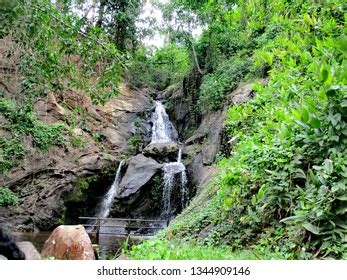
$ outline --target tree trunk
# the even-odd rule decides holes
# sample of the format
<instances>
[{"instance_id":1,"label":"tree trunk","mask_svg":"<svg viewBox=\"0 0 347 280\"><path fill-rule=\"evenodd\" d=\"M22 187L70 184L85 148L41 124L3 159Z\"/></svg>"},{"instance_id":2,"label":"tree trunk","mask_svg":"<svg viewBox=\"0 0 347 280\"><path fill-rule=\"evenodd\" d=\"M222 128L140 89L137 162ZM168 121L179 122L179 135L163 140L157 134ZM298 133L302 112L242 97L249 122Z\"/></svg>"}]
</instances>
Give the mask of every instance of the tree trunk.
<instances>
[{"instance_id":1,"label":"tree trunk","mask_svg":"<svg viewBox=\"0 0 347 280\"><path fill-rule=\"evenodd\" d=\"M100 2L98 14L98 18L96 24L96 26L101 28L102 26L103 21L104 17L105 10L106 6L106 0L100 0Z\"/></svg>"}]
</instances>

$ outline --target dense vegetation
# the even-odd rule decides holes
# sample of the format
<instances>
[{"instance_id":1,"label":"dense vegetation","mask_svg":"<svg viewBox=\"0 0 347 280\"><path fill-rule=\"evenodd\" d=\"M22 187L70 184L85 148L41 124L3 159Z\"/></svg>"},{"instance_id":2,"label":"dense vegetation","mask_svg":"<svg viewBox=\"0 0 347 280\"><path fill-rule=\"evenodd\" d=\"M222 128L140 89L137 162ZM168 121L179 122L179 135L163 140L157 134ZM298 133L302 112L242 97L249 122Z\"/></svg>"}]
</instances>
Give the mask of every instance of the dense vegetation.
<instances>
[{"instance_id":1,"label":"dense vegetation","mask_svg":"<svg viewBox=\"0 0 347 280\"><path fill-rule=\"evenodd\" d=\"M209 25L196 44L200 66L205 70L200 88L199 105L205 112L219 108L228 94L242 81L265 77L268 81L265 86L259 84L254 87L257 96L247 104L230 107L226 127L230 138L237 136L238 142L232 152L219 162L220 174L215 180L209 190L199 195L188 208L156 242L133 247L132 256L138 258L184 258L190 251L189 258L208 258L208 247L204 256L199 255L206 249L195 251L196 246L221 246L228 245L230 249L237 251L247 248L253 251L256 259L259 252L267 252L268 257L274 253L286 258L347 257L347 172L346 141L347 129L346 47L347 42L343 1L241 1L237 3L225 1L171 1L177 9L187 9L198 14L201 20ZM199 234L207 228L212 228L207 236Z\"/></svg>"},{"instance_id":2,"label":"dense vegetation","mask_svg":"<svg viewBox=\"0 0 347 280\"><path fill-rule=\"evenodd\" d=\"M141 37L149 30L139 30L136 23L144 2L135 0L124 1L100 0L88 7L88 1L53 1L46 0L16 1L0 0L0 39L15 42L19 58L14 64L20 71L21 91L10 98L0 91L0 112L7 122L2 129L12 135L0 136L0 171L5 172L15 166L27 154L23 143L27 137L33 138L33 146L41 152L47 152L51 146L77 145L81 142L72 132L76 115L87 114L83 107L68 108L75 114L64 124L47 124L38 120L33 111L33 104L40 98L52 92L65 107L64 92L69 90L82 91L96 104L103 104L117 94L119 82L123 79L134 88L150 87L156 90L163 90L174 84L180 84L189 74L198 78L196 114L200 116L222 108L232 92L242 83L258 81L254 87L255 98L245 104L230 106L225 126L228 140L237 137L237 143L230 154L224 154L217 164L220 173L210 186L197 195L186 210L156 239L133 247L129 253L132 258L159 259L284 258L288 259L347 258L347 84L347 44L345 4L342 0L307 1L301 0L172 0L164 4L157 3L163 12L165 23L160 28L166 35L166 45L158 50L150 50L141 44ZM5 187L0 189L0 207L18 204L17 196ZM143 139L131 138L129 142L136 154ZM199 26L203 33L196 39L192 32ZM91 19L87 14L97 6L97 11Z\"/></svg>"}]
</instances>

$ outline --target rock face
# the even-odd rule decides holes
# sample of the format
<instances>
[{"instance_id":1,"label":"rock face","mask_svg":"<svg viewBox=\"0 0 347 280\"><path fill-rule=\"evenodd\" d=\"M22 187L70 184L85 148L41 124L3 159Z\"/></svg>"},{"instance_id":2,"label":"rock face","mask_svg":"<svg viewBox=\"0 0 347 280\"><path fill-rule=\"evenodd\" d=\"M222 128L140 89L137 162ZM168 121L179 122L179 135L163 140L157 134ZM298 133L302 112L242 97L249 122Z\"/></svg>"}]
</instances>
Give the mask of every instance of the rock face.
<instances>
[{"instance_id":1,"label":"rock face","mask_svg":"<svg viewBox=\"0 0 347 280\"><path fill-rule=\"evenodd\" d=\"M39 152L33 148L33 143L29 136L24 143L28 152L26 158L15 167L5 173L0 173L0 187L6 186L19 195L20 205L12 207L0 207L0 223L6 228L18 231L30 231L37 230L48 231L64 222L66 208L64 204L70 196L74 195L74 199L82 197L81 192L90 187L87 191L91 193L96 193L100 196L107 191L108 183L112 183L113 178L119 156L129 149L128 141L135 133L141 135L145 144L150 142L151 126L146 120L146 114L149 116L152 109L152 105L149 97L150 93L146 91L133 91L122 84L119 96L102 107L98 106L88 109L89 114L84 125L98 132L99 138L97 142L84 127L75 127L76 134L83 138L84 144L81 148L70 145L63 147L51 147L48 152ZM38 101L35 107L38 118L44 122L53 123L60 122L70 114L69 106L75 104L76 100L68 100L67 108L63 108L58 104L59 98L51 94ZM110 176L107 181L96 183L103 176ZM7 121L0 115L0 127ZM94 184L89 186L85 183L93 179ZM91 104L87 99L81 106ZM9 133L0 129L0 133Z\"/></svg>"},{"instance_id":2,"label":"rock face","mask_svg":"<svg viewBox=\"0 0 347 280\"><path fill-rule=\"evenodd\" d=\"M137 218L141 217L146 218L153 218L160 214L162 197L161 172L162 165L153 159L145 157L143 154L138 154L130 159L126 171L120 182L118 191L115 196L115 200L111 209L110 216L119 217Z\"/></svg>"},{"instance_id":3,"label":"rock face","mask_svg":"<svg viewBox=\"0 0 347 280\"><path fill-rule=\"evenodd\" d=\"M126 172L121 181L119 186L119 190L115 197L116 199L120 199L129 198L140 191L154 176L161 169L162 165L155 161L154 159L148 158L141 154L140 154L131 158Z\"/></svg>"},{"instance_id":4,"label":"rock face","mask_svg":"<svg viewBox=\"0 0 347 280\"><path fill-rule=\"evenodd\" d=\"M212 178L217 174L217 170L212 166L218 153L222 150L230 151L234 142L230 142L226 137L224 126L227 111L232 105L243 103L254 97L254 92L252 89L252 84L247 84L239 87L228 96L224 107L218 111L212 112L199 116L196 115L196 110L191 110L196 104L196 96L188 93L186 89L182 88L170 89L162 94L162 97L167 99L174 105L170 113L171 119L175 122L179 132L182 136L190 135L184 139L185 149L188 156L185 162L190 180L195 187L199 190L200 186L204 186ZM191 130L195 130L193 134L189 133ZM267 81L261 81L262 84Z\"/></svg>"},{"instance_id":5,"label":"rock face","mask_svg":"<svg viewBox=\"0 0 347 280\"><path fill-rule=\"evenodd\" d=\"M177 157L178 147L179 146L175 143L151 143L146 147L144 148L143 153L144 155L152 157L164 158L167 157Z\"/></svg>"},{"instance_id":6,"label":"rock face","mask_svg":"<svg viewBox=\"0 0 347 280\"><path fill-rule=\"evenodd\" d=\"M82 225L75 226L60 226L55 229L49 238L45 243L42 252L42 257L45 258L53 257L60 260L94 260L95 258L93 249L92 244L88 235Z\"/></svg>"},{"instance_id":7,"label":"rock face","mask_svg":"<svg viewBox=\"0 0 347 280\"><path fill-rule=\"evenodd\" d=\"M20 250L25 254L25 260L41 260L41 256L40 254L35 247L31 242L23 241L25 242L17 242L17 245Z\"/></svg>"}]
</instances>

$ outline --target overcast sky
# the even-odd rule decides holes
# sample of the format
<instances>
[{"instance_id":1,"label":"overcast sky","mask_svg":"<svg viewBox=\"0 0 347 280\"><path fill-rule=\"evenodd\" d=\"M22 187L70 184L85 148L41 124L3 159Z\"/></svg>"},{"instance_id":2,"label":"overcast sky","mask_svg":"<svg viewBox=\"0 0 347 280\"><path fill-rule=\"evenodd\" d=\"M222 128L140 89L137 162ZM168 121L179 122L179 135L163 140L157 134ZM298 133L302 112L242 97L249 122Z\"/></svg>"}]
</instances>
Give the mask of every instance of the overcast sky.
<instances>
[{"instance_id":1,"label":"overcast sky","mask_svg":"<svg viewBox=\"0 0 347 280\"><path fill-rule=\"evenodd\" d=\"M150 16L154 17L159 25L160 24L164 21L163 20L162 14L160 10L156 8L152 5L150 0L147 0L142 12L140 16L140 19L144 19ZM144 38L143 43L148 47L152 46L159 47L163 46L164 44L165 37L157 32L152 38ZM169 1L166 0L160 0L161 3L165 3ZM142 23L138 23L139 26L142 26Z\"/></svg>"},{"instance_id":2,"label":"overcast sky","mask_svg":"<svg viewBox=\"0 0 347 280\"><path fill-rule=\"evenodd\" d=\"M157 25L161 25L163 22L162 12L157 8L152 5L151 0L147 0L140 15L140 20L143 20L150 16L156 19ZM142 40L146 47L153 47L153 46L158 48L163 46L165 41L165 36L158 33L157 31L154 36L145 38ZM89 11L88 18L93 19L97 12L97 5L95 8ZM193 31L193 36L196 37L200 35L202 31L201 27ZM82 6L86 7L91 7L93 4L93 0L89 0ZM137 24L138 27L148 27L148 24L139 21ZM78 9L74 9L76 13L80 15L84 15L84 12ZM168 3L170 0L154 0L157 2L164 3ZM88 10L88 8L85 9Z\"/></svg>"}]
</instances>

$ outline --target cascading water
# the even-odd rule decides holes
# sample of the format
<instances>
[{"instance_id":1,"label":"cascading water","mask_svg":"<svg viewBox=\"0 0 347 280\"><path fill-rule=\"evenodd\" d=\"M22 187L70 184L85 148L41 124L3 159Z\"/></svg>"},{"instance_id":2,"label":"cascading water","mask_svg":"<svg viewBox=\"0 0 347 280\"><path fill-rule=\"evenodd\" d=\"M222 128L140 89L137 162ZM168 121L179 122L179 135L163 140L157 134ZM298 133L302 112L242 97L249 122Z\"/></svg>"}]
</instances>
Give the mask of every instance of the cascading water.
<instances>
[{"instance_id":1,"label":"cascading water","mask_svg":"<svg viewBox=\"0 0 347 280\"><path fill-rule=\"evenodd\" d=\"M171 143L173 142L172 137L172 125L167 114L163 105L160 101L156 101L156 106L155 111L152 117L153 124L152 131L152 136L151 143Z\"/></svg>"},{"instance_id":2,"label":"cascading water","mask_svg":"<svg viewBox=\"0 0 347 280\"><path fill-rule=\"evenodd\" d=\"M172 190L176 183L179 183L181 195L181 199L182 209L185 205L187 193L186 186L187 180L186 173L186 169L181 160L181 148L179 151L178 157L176 162L166 163L163 168L164 174L163 181L163 201L164 205L163 210L163 216L170 216L171 208L171 202Z\"/></svg>"},{"instance_id":3,"label":"cascading water","mask_svg":"<svg viewBox=\"0 0 347 280\"><path fill-rule=\"evenodd\" d=\"M163 211L162 215L166 217L170 216L172 207L171 202L173 188L178 183L180 187L182 209L185 205L187 195L186 184L187 182L186 169L184 165L181 161L182 155L182 149L179 149L177 161L164 164L163 169L164 173L163 180ZM156 101L156 106L155 111L152 117L153 124L152 131L152 144L159 143L173 143L174 141L172 135L174 129L172 123L171 123L163 105L160 101Z\"/></svg>"},{"instance_id":4,"label":"cascading water","mask_svg":"<svg viewBox=\"0 0 347 280\"><path fill-rule=\"evenodd\" d=\"M98 208L96 216L100 218L105 218L109 215L111 206L112 206L113 201L118 189L119 184L121 179L121 171L123 166L125 162L126 161L122 160L119 165L116 174L114 181L112 185L108 191L104 196Z\"/></svg>"}]
</instances>

